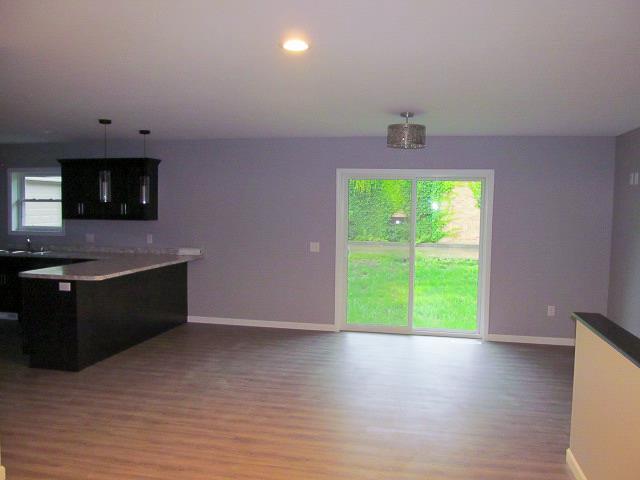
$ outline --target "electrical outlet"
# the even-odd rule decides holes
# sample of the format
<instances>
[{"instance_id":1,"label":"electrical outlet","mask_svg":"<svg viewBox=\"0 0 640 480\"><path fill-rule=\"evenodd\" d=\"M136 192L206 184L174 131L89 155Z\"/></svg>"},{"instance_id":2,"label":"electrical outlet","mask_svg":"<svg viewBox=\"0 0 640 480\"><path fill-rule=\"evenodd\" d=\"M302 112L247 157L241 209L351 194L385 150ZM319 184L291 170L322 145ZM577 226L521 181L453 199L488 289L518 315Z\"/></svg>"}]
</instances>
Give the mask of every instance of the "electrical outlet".
<instances>
[{"instance_id":1,"label":"electrical outlet","mask_svg":"<svg viewBox=\"0 0 640 480\"><path fill-rule=\"evenodd\" d=\"M313 253L319 253L320 251L320 243L318 242L313 242L313 241L309 243L309 251Z\"/></svg>"},{"instance_id":2,"label":"electrical outlet","mask_svg":"<svg viewBox=\"0 0 640 480\"><path fill-rule=\"evenodd\" d=\"M199 256L203 254L202 249L199 248L181 247L178 250L177 255L184 256Z\"/></svg>"},{"instance_id":3,"label":"electrical outlet","mask_svg":"<svg viewBox=\"0 0 640 480\"><path fill-rule=\"evenodd\" d=\"M86 233L85 235L85 239L86 243L94 243L95 241L95 234L93 233Z\"/></svg>"},{"instance_id":4,"label":"electrical outlet","mask_svg":"<svg viewBox=\"0 0 640 480\"><path fill-rule=\"evenodd\" d=\"M146 236L146 243L150 245L151 244L153 244L153 234L149 233Z\"/></svg>"},{"instance_id":5,"label":"electrical outlet","mask_svg":"<svg viewBox=\"0 0 640 480\"><path fill-rule=\"evenodd\" d=\"M554 317L556 314L556 307L553 305L548 305L547 308L547 316L550 317Z\"/></svg>"}]
</instances>

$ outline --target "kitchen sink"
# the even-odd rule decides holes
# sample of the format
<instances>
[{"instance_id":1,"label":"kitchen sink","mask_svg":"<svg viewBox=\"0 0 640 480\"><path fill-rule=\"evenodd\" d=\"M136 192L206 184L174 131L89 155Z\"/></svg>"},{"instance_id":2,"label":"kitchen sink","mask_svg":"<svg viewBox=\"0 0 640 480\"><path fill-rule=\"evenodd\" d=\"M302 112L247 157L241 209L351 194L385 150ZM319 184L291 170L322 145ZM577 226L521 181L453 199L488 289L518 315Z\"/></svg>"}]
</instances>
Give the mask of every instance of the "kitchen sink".
<instances>
[{"instance_id":1,"label":"kitchen sink","mask_svg":"<svg viewBox=\"0 0 640 480\"><path fill-rule=\"evenodd\" d=\"M0 254L4 253L5 254L18 254L39 255L43 255L51 252L49 250L39 251L14 250L12 249L6 250L8 249L0 249Z\"/></svg>"}]
</instances>

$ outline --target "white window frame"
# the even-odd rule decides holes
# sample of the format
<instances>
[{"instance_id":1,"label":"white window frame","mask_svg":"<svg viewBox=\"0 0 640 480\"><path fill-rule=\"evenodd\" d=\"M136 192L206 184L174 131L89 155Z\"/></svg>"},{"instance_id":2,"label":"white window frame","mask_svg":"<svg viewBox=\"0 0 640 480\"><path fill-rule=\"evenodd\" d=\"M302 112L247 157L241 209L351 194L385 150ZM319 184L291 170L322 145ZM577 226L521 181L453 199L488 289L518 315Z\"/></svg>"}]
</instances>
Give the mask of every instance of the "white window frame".
<instances>
[{"instance_id":1,"label":"white window frame","mask_svg":"<svg viewBox=\"0 0 640 480\"><path fill-rule=\"evenodd\" d=\"M336 257L335 280L335 307L334 328L338 331L358 331L441 336L483 339L488 338L490 315L489 303L490 297L491 249L493 208L494 170L485 169L347 169L337 168L336 173ZM348 183L349 179L404 179L413 181L413 197L415 198L415 181L422 179L447 180L470 180L483 182L479 261L478 310L478 332L464 332L441 330L420 330L412 328L412 319L409 318L409 327L390 327L370 325L362 327L347 324L347 275L348 251L347 242L348 220ZM410 259L410 280L413 284L413 258ZM412 315L412 299L410 298L409 315ZM412 217L415 217L414 202L412 208ZM415 244L415 232L411 232Z\"/></svg>"},{"instance_id":2,"label":"white window frame","mask_svg":"<svg viewBox=\"0 0 640 480\"><path fill-rule=\"evenodd\" d=\"M7 200L8 210L7 214L8 224L8 233L11 235L65 235L65 229L64 220L61 218L61 226L57 227L35 226L36 227L23 226L20 216L22 211L21 204L24 200L23 195L24 181L24 177L29 176L61 176L61 169L54 167L44 167L42 168L11 168L7 170Z\"/></svg>"}]
</instances>

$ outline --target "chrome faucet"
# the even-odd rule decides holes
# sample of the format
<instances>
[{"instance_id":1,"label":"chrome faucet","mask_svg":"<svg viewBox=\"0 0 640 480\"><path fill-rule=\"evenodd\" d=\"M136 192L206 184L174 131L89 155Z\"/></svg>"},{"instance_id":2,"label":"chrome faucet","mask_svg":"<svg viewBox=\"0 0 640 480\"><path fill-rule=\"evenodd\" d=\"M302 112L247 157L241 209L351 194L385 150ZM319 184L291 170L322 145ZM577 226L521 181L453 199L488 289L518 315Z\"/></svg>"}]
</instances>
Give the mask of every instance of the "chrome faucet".
<instances>
[{"instance_id":1,"label":"chrome faucet","mask_svg":"<svg viewBox=\"0 0 640 480\"><path fill-rule=\"evenodd\" d=\"M26 248L28 252L32 252L32 242L30 237L27 237L26 240Z\"/></svg>"}]
</instances>

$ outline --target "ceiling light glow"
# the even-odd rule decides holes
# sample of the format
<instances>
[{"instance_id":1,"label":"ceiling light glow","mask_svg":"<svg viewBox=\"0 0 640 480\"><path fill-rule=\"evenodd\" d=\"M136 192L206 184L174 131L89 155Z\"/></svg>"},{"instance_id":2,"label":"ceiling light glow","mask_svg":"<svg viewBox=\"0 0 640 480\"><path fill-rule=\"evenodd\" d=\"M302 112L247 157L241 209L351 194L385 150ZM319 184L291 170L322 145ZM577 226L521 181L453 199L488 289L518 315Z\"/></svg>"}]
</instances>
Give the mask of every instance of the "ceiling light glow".
<instances>
[{"instance_id":1,"label":"ceiling light glow","mask_svg":"<svg viewBox=\"0 0 640 480\"><path fill-rule=\"evenodd\" d=\"M286 50L292 52L303 52L308 50L309 46L307 42L301 39L296 38L292 38L285 41L281 46Z\"/></svg>"}]
</instances>

